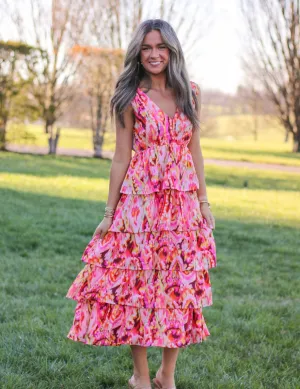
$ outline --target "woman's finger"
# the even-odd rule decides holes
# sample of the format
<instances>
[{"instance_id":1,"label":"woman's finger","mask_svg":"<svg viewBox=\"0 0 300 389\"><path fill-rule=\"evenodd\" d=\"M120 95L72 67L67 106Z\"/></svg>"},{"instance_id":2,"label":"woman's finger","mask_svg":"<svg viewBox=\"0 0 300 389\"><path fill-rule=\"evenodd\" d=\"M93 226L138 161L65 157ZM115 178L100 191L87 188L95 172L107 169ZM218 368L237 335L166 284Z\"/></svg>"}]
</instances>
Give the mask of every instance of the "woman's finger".
<instances>
[{"instance_id":1,"label":"woman's finger","mask_svg":"<svg viewBox=\"0 0 300 389\"><path fill-rule=\"evenodd\" d=\"M212 218L210 213L208 213L208 215L206 217L207 224L211 229L213 225L212 221Z\"/></svg>"},{"instance_id":2,"label":"woman's finger","mask_svg":"<svg viewBox=\"0 0 300 389\"><path fill-rule=\"evenodd\" d=\"M211 218L211 224L213 229L215 229L215 220L213 216Z\"/></svg>"},{"instance_id":3,"label":"woman's finger","mask_svg":"<svg viewBox=\"0 0 300 389\"><path fill-rule=\"evenodd\" d=\"M209 228L212 228L212 224L211 219L208 215L205 219L206 219L207 224Z\"/></svg>"},{"instance_id":4,"label":"woman's finger","mask_svg":"<svg viewBox=\"0 0 300 389\"><path fill-rule=\"evenodd\" d=\"M94 238L97 234L101 234L101 230L98 230L96 229L93 236Z\"/></svg>"},{"instance_id":5,"label":"woman's finger","mask_svg":"<svg viewBox=\"0 0 300 389\"><path fill-rule=\"evenodd\" d=\"M206 222L209 227L210 228L214 229L215 227L215 222L214 217L211 212L207 214L205 215L203 212L202 215L206 221Z\"/></svg>"},{"instance_id":6,"label":"woman's finger","mask_svg":"<svg viewBox=\"0 0 300 389\"><path fill-rule=\"evenodd\" d=\"M208 223L210 228L214 229L215 227L215 221L213 215L210 213L208 217Z\"/></svg>"}]
</instances>

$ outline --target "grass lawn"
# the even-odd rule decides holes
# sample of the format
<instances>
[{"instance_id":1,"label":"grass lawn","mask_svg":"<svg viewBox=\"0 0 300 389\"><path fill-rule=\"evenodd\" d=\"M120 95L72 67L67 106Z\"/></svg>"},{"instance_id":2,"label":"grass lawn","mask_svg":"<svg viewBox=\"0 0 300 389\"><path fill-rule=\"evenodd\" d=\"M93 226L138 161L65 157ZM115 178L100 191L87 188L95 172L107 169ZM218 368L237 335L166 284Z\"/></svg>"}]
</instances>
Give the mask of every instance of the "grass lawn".
<instances>
[{"instance_id":1,"label":"grass lawn","mask_svg":"<svg viewBox=\"0 0 300 389\"><path fill-rule=\"evenodd\" d=\"M129 346L111 347L87 346L67 339L66 335L72 323L75 302L64 297L71 283L82 268L81 255L102 217L107 197L110 162L83 158L20 155L11 153L0 153L0 221L1 225L0 246L1 297L0 330L0 387L7 389L118 389L127 388L126 383L132 372L132 360ZM300 217L299 174L206 166L207 189L216 220L215 238L217 245L218 266L210 271L213 290L213 305L204 309L204 314L211 336L203 343L190 346L179 353L176 377L177 389L213 389L220 388L279 389L300 388L299 365L299 319ZM151 347L148 351L149 365L152 377L159 365L161 349ZM249 186L244 188L246 178Z\"/></svg>"},{"instance_id":2,"label":"grass lawn","mask_svg":"<svg viewBox=\"0 0 300 389\"><path fill-rule=\"evenodd\" d=\"M292 143L291 139L286 143L283 142L284 132L276 123L274 119L271 120L263 117L259 118L259 122L258 141L254 141L253 136L250 131L253 120L251 117L244 115L238 115L234 116L220 116L215 119L216 132L214 138L202 136L201 141L204 157L208 158L279 164L295 166L300 166L300 153L296 154L291 152L292 148ZM8 141L12 144L22 144L47 147L47 137L41 126L30 125L25 128L10 128L8 134ZM58 147L88 150L93 150L92 143L92 135L90 130L62 128ZM115 145L115 132L108 132L105 136L104 149L114 151ZM26 130L28 135L27 139L18 139L18 134Z\"/></svg>"}]
</instances>

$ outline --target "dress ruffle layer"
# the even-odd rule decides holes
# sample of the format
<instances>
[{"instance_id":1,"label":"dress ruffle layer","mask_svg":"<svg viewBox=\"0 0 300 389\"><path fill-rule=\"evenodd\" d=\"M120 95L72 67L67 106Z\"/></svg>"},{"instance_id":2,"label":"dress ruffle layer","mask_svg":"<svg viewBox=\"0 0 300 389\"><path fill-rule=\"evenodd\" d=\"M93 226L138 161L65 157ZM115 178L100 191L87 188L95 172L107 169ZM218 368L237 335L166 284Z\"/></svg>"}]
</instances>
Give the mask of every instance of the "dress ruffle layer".
<instances>
[{"instance_id":1,"label":"dress ruffle layer","mask_svg":"<svg viewBox=\"0 0 300 389\"><path fill-rule=\"evenodd\" d=\"M103 346L138 345L146 347L154 346L158 347L181 348L185 347L193 343L199 343L206 339L210 334L203 317L201 308L195 309L160 309L138 308L126 305L120 305L100 303L96 300L87 300L76 304L74 322L67 338L90 345Z\"/></svg>"},{"instance_id":2,"label":"dress ruffle layer","mask_svg":"<svg viewBox=\"0 0 300 389\"><path fill-rule=\"evenodd\" d=\"M210 335L202 313L202 307L213 305L212 292L208 269L216 266L216 251L212 231L207 225L206 220L201 219L201 228L186 231L166 230L135 233L108 231L102 240L97 234L89 243L84 251L82 259L86 264L72 284L66 297L77 301L74 321L67 338L92 345L115 346L126 344L134 344L144 346L155 346L177 348L200 342Z\"/></svg>"},{"instance_id":3,"label":"dress ruffle layer","mask_svg":"<svg viewBox=\"0 0 300 389\"><path fill-rule=\"evenodd\" d=\"M197 230L181 231L170 231L146 232L133 234L128 232L121 233L117 232L108 232L102 240L97 234L89 243L83 253L82 261L91 264L96 264L100 267L137 270L148 270L183 271L200 271L207 270L216 266L216 249L211 230L204 221L202 227Z\"/></svg>"},{"instance_id":4,"label":"dress ruffle layer","mask_svg":"<svg viewBox=\"0 0 300 389\"><path fill-rule=\"evenodd\" d=\"M160 231L166 230L171 231L187 231L200 229L203 225L203 219L200 211L199 202L196 191L179 191L175 189L167 189L146 195L121 194L114 216L113 222L108 231L137 233L141 232Z\"/></svg>"},{"instance_id":5,"label":"dress ruffle layer","mask_svg":"<svg viewBox=\"0 0 300 389\"><path fill-rule=\"evenodd\" d=\"M128 194L148 194L172 188L181 191L189 191L199 189L199 181L195 169L191 153L186 144L179 144L173 141L166 144L155 144L135 153L131 160L121 187L120 192Z\"/></svg>"},{"instance_id":6,"label":"dress ruffle layer","mask_svg":"<svg viewBox=\"0 0 300 389\"><path fill-rule=\"evenodd\" d=\"M120 269L104 268L97 265L90 264L85 266L78 275L68 293L67 297L78 301L93 300L112 304L127 305L133 306L139 308L178 308L182 309L195 308L212 305L212 300L211 285L208 271L183 271L143 270Z\"/></svg>"}]
</instances>

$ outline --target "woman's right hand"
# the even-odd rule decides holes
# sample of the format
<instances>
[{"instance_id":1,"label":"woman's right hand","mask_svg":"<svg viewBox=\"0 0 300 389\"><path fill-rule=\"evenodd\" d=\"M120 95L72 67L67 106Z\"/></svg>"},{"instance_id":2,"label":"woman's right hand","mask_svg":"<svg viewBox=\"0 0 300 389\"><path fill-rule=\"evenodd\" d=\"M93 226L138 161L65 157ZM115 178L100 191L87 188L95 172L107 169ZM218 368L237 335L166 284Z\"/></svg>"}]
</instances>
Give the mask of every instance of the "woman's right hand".
<instances>
[{"instance_id":1,"label":"woman's right hand","mask_svg":"<svg viewBox=\"0 0 300 389\"><path fill-rule=\"evenodd\" d=\"M112 225L113 219L112 217L104 217L103 219L97 227L93 235L93 239L95 236L95 235L100 234L100 238L103 239L111 225Z\"/></svg>"}]
</instances>

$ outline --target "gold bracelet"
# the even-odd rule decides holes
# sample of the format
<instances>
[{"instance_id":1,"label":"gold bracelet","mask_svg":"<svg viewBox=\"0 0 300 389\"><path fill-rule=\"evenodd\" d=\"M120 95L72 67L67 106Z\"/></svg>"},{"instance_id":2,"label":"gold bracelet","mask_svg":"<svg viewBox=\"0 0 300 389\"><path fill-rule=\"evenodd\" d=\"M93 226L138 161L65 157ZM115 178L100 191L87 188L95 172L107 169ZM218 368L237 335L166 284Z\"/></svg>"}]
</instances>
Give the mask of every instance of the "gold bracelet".
<instances>
[{"instance_id":1,"label":"gold bracelet","mask_svg":"<svg viewBox=\"0 0 300 389\"><path fill-rule=\"evenodd\" d=\"M207 203L209 208L210 208L210 204L211 205L207 200L201 200L200 199L199 204L203 203Z\"/></svg>"},{"instance_id":2,"label":"gold bracelet","mask_svg":"<svg viewBox=\"0 0 300 389\"><path fill-rule=\"evenodd\" d=\"M107 206L105 208L104 217L107 217L112 218L114 215L115 209L111 207Z\"/></svg>"}]
</instances>

